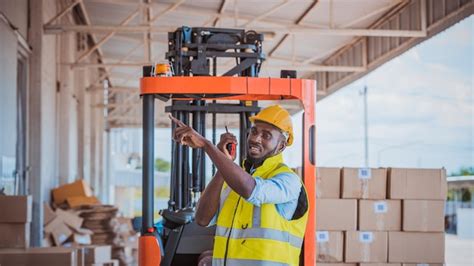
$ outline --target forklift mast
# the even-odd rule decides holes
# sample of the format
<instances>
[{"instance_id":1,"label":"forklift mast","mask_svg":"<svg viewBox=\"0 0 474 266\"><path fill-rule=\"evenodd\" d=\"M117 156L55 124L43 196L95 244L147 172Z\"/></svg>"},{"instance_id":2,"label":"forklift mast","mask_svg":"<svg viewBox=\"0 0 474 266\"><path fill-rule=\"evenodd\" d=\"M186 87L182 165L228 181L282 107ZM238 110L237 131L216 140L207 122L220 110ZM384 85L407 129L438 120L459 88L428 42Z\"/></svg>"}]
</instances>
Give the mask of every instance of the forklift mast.
<instances>
[{"instance_id":1,"label":"forklift mast","mask_svg":"<svg viewBox=\"0 0 474 266\"><path fill-rule=\"evenodd\" d=\"M247 132L250 126L249 117L260 110L257 104L258 100L298 100L304 108L302 131L303 149L302 159L303 179L306 186L309 200L309 216L301 262L305 265L315 265L315 210L314 206L315 190L315 118L316 84L314 80L296 79L295 71L282 71L283 78L258 78L262 63L265 58L262 48L263 34L237 29L224 29L199 27L193 28L184 26L168 34L168 51L166 55L173 76L157 76L156 66L144 66L143 77L140 81L140 87L143 105L143 212L141 234L139 245L139 264L143 266L160 265L197 265L199 255L204 251L212 249L215 227L200 227L194 221L194 208L201 193L205 187L206 164L204 150L194 149L172 142L170 196L167 208L161 211L163 229L157 232L153 219L154 207L154 137L155 99L172 102L164 110L206 137L206 115L211 114L212 141L216 145L217 114L229 113L239 115L239 164L245 157ZM176 128L172 123L172 132Z\"/></svg>"},{"instance_id":2,"label":"forklift mast","mask_svg":"<svg viewBox=\"0 0 474 266\"><path fill-rule=\"evenodd\" d=\"M222 72L222 76L238 76L257 77L264 59L262 48L263 34L258 34L254 31L248 31L236 29L204 28L193 28L184 26L168 34L168 51L166 57L175 76L216 76ZM205 188L205 179L206 167L204 151L200 149L193 149L190 158L188 147L172 142L171 180L170 197L167 208L172 211L193 207L199 195ZM196 98L196 100L173 100L172 104L164 110L186 124L191 125L201 135L206 136L206 114L210 113L212 117L212 138L214 145L216 141L216 117L218 113L229 113L238 114L241 135L240 143L246 143L246 132L249 125L248 117L259 111L256 102L240 102L240 104L226 104L198 99L200 95L182 95L185 97ZM221 60L228 59L236 62L228 69L217 69L217 59ZM244 159L246 145L240 145L240 162ZM171 125L173 131L176 125ZM215 173L215 167L211 173ZM218 98L220 94L213 97Z\"/></svg>"}]
</instances>

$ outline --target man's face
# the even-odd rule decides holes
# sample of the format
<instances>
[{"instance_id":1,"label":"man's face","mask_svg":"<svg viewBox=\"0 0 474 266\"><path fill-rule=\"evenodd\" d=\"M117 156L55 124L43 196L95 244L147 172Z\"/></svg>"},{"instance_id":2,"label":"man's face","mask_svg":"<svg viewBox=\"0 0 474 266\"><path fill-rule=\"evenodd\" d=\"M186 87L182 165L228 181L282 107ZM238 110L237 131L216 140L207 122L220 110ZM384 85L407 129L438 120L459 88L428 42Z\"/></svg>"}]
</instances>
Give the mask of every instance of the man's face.
<instances>
[{"instance_id":1,"label":"man's face","mask_svg":"<svg viewBox=\"0 0 474 266\"><path fill-rule=\"evenodd\" d=\"M272 125L264 122L255 121L255 124L251 128L247 140L247 156L251 161L258 162L262 162L268 157L276 154L286 146L284 144L285 140L282 134L279 129Z\"/></svg>"}]
</instances>

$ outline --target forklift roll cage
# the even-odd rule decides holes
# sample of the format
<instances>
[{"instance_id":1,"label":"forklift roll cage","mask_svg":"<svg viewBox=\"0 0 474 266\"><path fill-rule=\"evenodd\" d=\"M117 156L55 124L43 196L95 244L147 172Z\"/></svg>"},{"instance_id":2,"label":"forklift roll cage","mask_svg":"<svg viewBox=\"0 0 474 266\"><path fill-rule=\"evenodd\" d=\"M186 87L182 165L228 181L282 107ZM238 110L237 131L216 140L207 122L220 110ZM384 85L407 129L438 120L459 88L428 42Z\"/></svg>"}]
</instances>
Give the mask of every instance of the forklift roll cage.
<instances>
[{"instance_id":1,"label":"forklift roll cage","mask_svg":"<svg viewBox=\"0 0 474 266\"><path fill-rule=\"evenodd\" d=\"M164 109L191 126L189 116L192 115L192 127L199 133L205 136L205 113L213 113L212 123L215 136L216 113L235 113L240 115L240 163L244 158L246 151L246 130L250 125L248 117L258 112L257 100L298 100L303 107L303 117L302 136L295 136L302 138L302 178L307 190L309 201L309 216L304 241L301 265L315 265L316 258L315 235L315 182L316 173L315 158L315 121L316 81L292 78L261 78L257 77L263 59L262 48L263 35L250 31L227 29L181 27L169 35L169 51L166 56L177 76L156 76L150 71L152 67L144 67L143 77L140 81L140 93L143 103L143 180L142 225L139 246L139 262L141 266L171 265L185 226L190 224L194 216L193 210L189 204L191 200L191 192L198 193L204 190L205 180L204 152L200 149L192 149L192 167L189 166L189 148L173 142L172 151L171 191L167 209L161 212L169 232L162 262L153 216L154 212L154 144L155 98L165 101L172 100L172 104ZM217 76L216 62L218 57L236 57L236 65L221 76ZM220 104L216 100L237 100L241 104Z\"/></svg>"}]
</instances>

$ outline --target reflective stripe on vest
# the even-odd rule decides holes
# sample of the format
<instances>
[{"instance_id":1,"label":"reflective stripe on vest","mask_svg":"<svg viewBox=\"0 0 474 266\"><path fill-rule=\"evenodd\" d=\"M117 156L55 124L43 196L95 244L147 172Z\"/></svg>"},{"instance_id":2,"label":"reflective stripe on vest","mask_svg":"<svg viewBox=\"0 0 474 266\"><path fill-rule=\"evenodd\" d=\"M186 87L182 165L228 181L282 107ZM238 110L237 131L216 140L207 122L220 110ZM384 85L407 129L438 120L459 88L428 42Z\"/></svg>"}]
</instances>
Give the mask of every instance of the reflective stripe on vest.
<instances>
[{"instance_id":1,"label":"reflective stripe on vest","mask_svg":"<svg viewBox=\"0 0 474 266\"><path fill-rule=\"evenodd\" d=\"M225 264L223 259L213 259L212 262L212 266L225 266L223 265L230 266L286 266L289 264L276 262L266 261L255 260L239 259L227 259Z\"/></svg>"},{"instance_id":2,"label":"reflective stripe on vest","mask_svg":"<svg viewBox=\"0 0 474 266\"><path fill-rule=\"evenodd\" d=\"M233 228L229 228L217 226L216 229L216 235L228 237L231 230L230 238L237 239L257 238L264 239L268 239L285 242L289 242L293 246L296 248L300 248L303 242L303 238L298 237L291 234L289 232L272 229L252 228L243 229Z\"/></svg>"}]
</instances>

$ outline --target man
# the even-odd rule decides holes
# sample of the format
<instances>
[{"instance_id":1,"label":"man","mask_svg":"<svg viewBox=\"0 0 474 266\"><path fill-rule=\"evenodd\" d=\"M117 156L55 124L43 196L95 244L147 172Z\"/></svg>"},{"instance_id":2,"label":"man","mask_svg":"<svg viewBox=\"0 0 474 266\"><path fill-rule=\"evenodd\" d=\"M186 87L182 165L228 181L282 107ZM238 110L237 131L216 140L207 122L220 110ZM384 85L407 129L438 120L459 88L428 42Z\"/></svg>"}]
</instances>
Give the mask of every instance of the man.
<instances>
[{"instance_id":1,"label":"man","mask_svg":"<svg viewBox=\"0 0 474 266\"><path fill-rule=\"evenodd\" d=\"M235 164L225 146L230 143L237 144L236 137L229 133L222 134L217 147L198 133L175 118L170 117L177 125L174 135L175 141L193 148L202 148L214 163L218 171L205 189L198 203L195 217L197 224L206 227L217 214L217 224L214 245L212 265L299 265L299 257L307 221L308 201L300 178L288 167L283 162L282 151L293 142L293 130L290 114L284 109L276 105L265 108L250 120L253 124L247 137L247 155L242 168Z\"/></svg>"}]
</instances>

